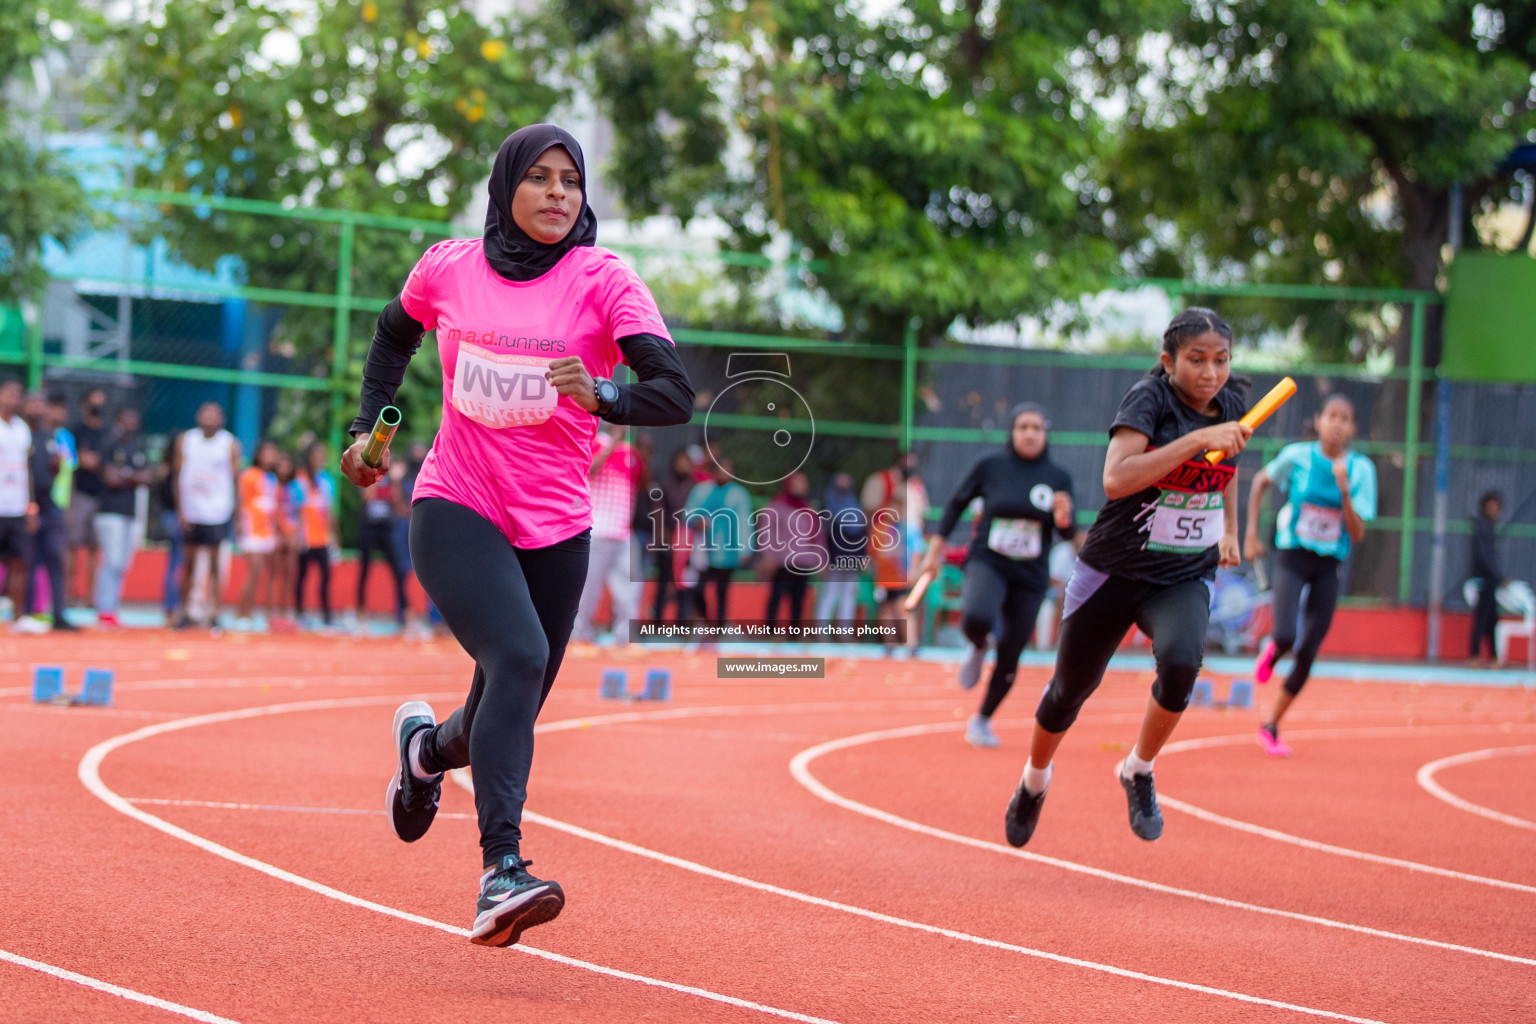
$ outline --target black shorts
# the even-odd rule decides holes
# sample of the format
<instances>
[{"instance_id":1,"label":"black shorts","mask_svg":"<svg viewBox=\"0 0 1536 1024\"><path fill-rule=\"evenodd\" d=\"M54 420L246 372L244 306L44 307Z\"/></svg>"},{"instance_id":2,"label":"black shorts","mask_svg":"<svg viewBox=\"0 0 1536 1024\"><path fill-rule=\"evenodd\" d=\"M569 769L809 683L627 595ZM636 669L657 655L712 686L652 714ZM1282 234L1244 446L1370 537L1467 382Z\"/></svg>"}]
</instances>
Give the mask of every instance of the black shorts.
<instances>
[{"instance_id":1,"label":"black shorts","mask_svg":"<svg viewBox=\"0 0 1536 1024\"><path fill-rule=\"evenodd\" d=\"M30 548L29 536L26 530L26 521L23 515L13 517L0 517L0 561L21 560L27 558Z\"/></svg>"},{"instance_id":2,"label":"black shorts","mask_svg":"<svg viewBox=\"0 0 1536 1024\"><path fill-rule=\"evenodd\" d=\"M230 522L219 524L209 524L187 523L184 535L184 542L189 546L204 546L217 547L230 537Z\"/></svg>"}]
</instances>

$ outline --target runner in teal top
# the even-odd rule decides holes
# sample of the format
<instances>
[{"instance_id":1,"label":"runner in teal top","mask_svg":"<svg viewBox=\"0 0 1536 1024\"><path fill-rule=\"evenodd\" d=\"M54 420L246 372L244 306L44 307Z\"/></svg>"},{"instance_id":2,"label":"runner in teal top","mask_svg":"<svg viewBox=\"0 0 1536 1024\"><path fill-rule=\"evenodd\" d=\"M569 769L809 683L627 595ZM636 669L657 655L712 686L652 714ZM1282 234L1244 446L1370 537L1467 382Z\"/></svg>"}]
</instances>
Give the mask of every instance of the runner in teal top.
<instances>
[{"instance_id":1,"label":"runner in teal top","mask_svg":"<svg viewBox=\"0 0 1536 1024\"><path fill-rule=\"evenodd\" d=\"M1362 525L1376 518L1377 486L1373 462L1361 453L1346 450L1341 457L1329 457L1321 442L1304 442L1288 445L1262 469L1267 482L1284 481L1288 498L1277 514L1275 545L1282 550L1301 548L1344 562L1352 550L1351 532L1345 523L1344 495L1337 464L1343 462L1343 473L1347 474L1349 502ZM1329 401L1342 409L1347 400L1340 397Z\"/></svg>"},{"instance_id":2,"label":"runner in teal top","mask_svg":"<svg viewBox=\"0 0 1536 1024\"><path fill-rule=\"evenodd\" d=\"M1330 627L1338 595L1341 566L1378 512L1375 468L1368 458L1347 448L1356 431L1355 409L1347 397L1335 394L1326 399L1315 420L1319 441L1288 445L1255 476L1250 493L1245 555L1254 562L1266 553L1259 534L1259 516L1264 494L1273 483L1283 482L1288 496L1277 516L1272 638L1263 645L1255 662L1255 680L1262 684L1272 678L1275 662L1295 647L1293 669L1259 733L1260 744L1271 756L1287 756L1289 748L1278 736L1278 722L1308 680L1315 656ZM1297 642L1297 622L1303 588L1309 588L1299 646Z\"/></svg>"}]
</instances>

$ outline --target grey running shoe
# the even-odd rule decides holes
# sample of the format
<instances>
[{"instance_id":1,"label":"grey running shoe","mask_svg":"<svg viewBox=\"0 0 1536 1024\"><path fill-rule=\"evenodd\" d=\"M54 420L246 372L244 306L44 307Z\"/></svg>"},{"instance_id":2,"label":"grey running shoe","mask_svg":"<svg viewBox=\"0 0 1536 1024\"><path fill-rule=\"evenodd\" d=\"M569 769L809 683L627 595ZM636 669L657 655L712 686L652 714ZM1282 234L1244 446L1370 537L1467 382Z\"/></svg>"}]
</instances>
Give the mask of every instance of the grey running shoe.
<instances>
[{"instance_id":1,"label":"grey running shoe","mask_svg":"<svg viewBox=\"0 0 1536 1024\"><path fill-rule=\"evenodd\" d=\"M1128 803L1129 820L1132 831L1140 838L1147 841L1155 841L1161 836L1163 829L1163 820L1157 800L1152 774L1126 774L1123 760L1116 768L1116 775L1125 791Z\"/></svg>"},{"instance_id":2,"label":"grey running shoe","mask_svg":"<svg viewBox=\"0 0 1536 1024\"><path fill-rule=\"evenodd\" d=\"M964 690L969 690L975 687L979 681L986 655L986 648L971 646L970 652L960 666L958 677L959 687Z\"/></svg>"},{"instance_id":3,"label":"grey running shoe","mask_svg":"<svg viewBox=\"0 0 1536 1024\"><path fill-rule=\"evenodd\" d=\"M990 721L979 714L975 714L970 719L965 735L966 742L975 747L985 749L998 748L1000 741L990 725Z\"/></svg>"},{"instance_id":4,"label":"grey running shoe","mask_svg":"<svg viewBox=\"0 0 1536 1024\"><path fill-rule=\"evenodd\" d=\"M476 916L470 937L473 943L502 947L516 944L525 929L553 920L562 911L565 899L559 883L534 878L526 869L533 862L520 859L516 854L503 857L497 866L482 876Z\"/></svg>"}]
</instances>

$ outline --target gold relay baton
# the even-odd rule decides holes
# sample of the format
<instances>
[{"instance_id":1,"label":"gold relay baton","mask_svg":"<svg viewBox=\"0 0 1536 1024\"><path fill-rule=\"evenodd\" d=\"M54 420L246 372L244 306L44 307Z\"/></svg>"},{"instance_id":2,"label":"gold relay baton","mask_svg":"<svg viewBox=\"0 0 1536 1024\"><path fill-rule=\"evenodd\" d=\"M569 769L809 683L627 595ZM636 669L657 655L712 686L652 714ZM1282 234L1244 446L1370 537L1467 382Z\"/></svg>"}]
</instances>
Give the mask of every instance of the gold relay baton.
<instances>
[{"instance_id":1,"label":"gold relay baton","mask_svg":"<svg viewBox=\"0 0 1536 1024\"><path fill-rule=\"evenodd\" d=\"M368 466L376 469L380 467L391 442L402 420L402 415L399 409L392 405L387 405L380 412L361 453L362 461Z\"/></svg>"}]
</instances>

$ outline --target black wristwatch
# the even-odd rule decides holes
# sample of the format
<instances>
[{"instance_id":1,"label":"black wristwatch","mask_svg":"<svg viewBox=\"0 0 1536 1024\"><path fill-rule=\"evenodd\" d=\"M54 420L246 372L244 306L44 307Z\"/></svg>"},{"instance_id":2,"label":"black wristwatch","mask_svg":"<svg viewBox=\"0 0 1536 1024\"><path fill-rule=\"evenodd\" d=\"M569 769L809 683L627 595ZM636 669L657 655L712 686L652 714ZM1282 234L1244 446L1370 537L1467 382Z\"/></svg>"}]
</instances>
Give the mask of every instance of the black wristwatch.
<instances>
[{"instance_id":1,"label":"black wristwatch","mask_svg":"<svg viewBox=\"0 0 1536 1024\"><path fill-rule=\"evenodd\" d=\"M594 384L598 405L595 415L600 417L605 416L611 411L620 398L620 390L617 384L609 378L596 378Z\"/></svg>"}]
</instances>

